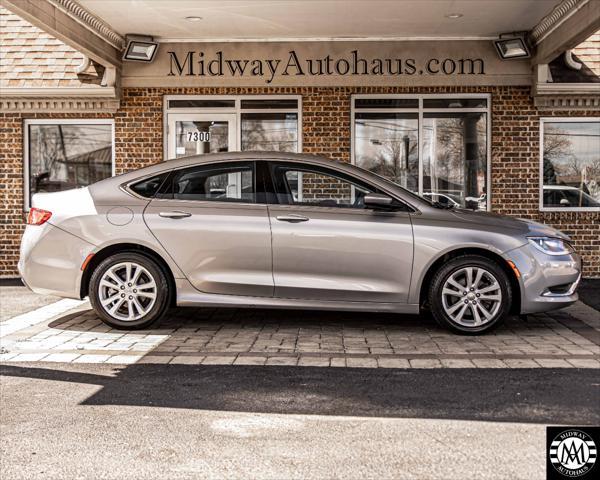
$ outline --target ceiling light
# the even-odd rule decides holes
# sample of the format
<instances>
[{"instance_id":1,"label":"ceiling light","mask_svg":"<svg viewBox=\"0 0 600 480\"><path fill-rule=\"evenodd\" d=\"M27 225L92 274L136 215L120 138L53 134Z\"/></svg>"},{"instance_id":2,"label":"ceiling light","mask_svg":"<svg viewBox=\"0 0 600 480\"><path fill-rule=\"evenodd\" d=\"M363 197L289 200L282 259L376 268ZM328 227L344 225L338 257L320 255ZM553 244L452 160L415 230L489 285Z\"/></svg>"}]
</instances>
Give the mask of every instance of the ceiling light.
<instances>
[{"instance_id":1,"label":"ceiling light","mask_svg":"<svg viewBox=\"0 0 600 480\"><path fill-rule=\"evenodd\" d=\"M530 57L530 52L525 37L524 33L513 33L509 34L504 34L500 35L499 39L494 41L495 46L502 60L507 59L526 58Z\"/></svg>"},{"instance_id":2,"label":"ceiling light","mask_svg":"<svg viewBox=\"0 0 600 480\"><path fill-rule=\"evenodd\" d=\"M184 18L188 21L193 22L197 22L202 20L203 18L204 17L196 16L187 16Z\"/></svg>"},{"instance_id":3,"label":"ceiling light","mask_svg":"<svg viewBox=\"0 0 600 480\"><path fill-rule=\"evenodd\" d=\"M457 13L449 13L451 14L446 14L445 17L451 19L457 19L463 17L463 14Z\"/></svg>"},{"instance_id":4,"label":"ceiling light","mask_svg":"<svg viewBox=\"0 0 600 480\"><path fill-rule=\"evenodd\" d=\"M124 60L146 62L152 62L158 48L158 43L153 40L153 37L147 36L129 35L126 37L127 45L123 58Z\"/></svg>"}]
</instances>

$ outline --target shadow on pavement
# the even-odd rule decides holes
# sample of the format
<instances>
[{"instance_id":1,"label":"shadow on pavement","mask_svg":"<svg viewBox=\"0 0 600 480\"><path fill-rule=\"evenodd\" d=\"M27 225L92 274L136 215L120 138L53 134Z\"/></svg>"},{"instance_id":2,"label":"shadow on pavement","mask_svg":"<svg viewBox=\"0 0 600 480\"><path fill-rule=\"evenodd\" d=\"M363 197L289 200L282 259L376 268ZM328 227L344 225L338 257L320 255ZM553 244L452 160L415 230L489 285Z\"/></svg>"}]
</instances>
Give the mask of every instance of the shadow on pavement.
<instances>
[{"instance_id":1,"label":"shadow on pavement","mask_svg":"<svg viewBox=\"0 0 600 480\"><path fill-rule=\"evenodd\" d=\"M82 405L120 405L266 413L328 415L467 420L556 424L600 424L598 371L594 369L441 369L424 370L263 366L163 365L141 364L123 367L70 365L68 370L10 365L2 365L0 373L5 376L100 385L101 389L85 401Z\"/></svg>"},{"instance_id":2,"label":"shadow on pavement","mask_svg":"<svg viewBox=\"0 0 600 480\"><path fill-rule=\"evenodd\" d=\"M593 279L582 279L582 280L578 289L579 296L581 301L591 307L599 311L600 311L600 278Z\"/></svg>"},{"instance_id":3,"label":"shadow on pavement","mask_svg":"<svg viewBox=\"0 0 600 480\"><path fill-rule=\"evenodd\" d=\"M151 330L159 334L161 330L171 330L184 327L201 329L208 324L212 325L216 323L232 328L240 326L277 325L282 327L307 328L318 326L337 328L341 327L374 329L387 326L398 327L415 327L423 330L428 329L446 333L447 331L438 325L430 314L426 312L418 315L372 312L333 311L317 310L245 309L221 307L217 308L177 307L170 309L161 321L153 325L147 330L122 330L122 333L143 334ZM48 327L65 330L80 331L94 331L95 326L105 330L105 326L92 310L85 311L59 318L49 323ZM81 324L87 324L92 318L94 322L93 329L81 328ZM76 317L82 317L81 322L70 322Z\"/></svg>"}]
</instances>

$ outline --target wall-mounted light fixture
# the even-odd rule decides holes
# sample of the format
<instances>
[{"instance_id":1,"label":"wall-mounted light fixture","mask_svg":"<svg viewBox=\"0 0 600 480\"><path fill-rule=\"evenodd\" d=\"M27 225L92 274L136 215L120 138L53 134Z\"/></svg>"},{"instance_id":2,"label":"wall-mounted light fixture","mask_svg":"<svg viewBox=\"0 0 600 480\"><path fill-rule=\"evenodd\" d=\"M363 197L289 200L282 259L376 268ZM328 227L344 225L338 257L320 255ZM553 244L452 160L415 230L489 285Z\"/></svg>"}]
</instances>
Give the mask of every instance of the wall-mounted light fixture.
<instances>
[{"instance_id":1,"label":"wall-mounted light fixture","mask_svg":"<svg viewBox=\"0 0 600 480\"><path fill-rule=\"evenodd\" d=\"M152 62L158 49L158 43L154 41L153 37L149 36L133 35L126 35L127 44L123 58L124 60L146 62Z\"/></svg>"},{"instance_id":2,"label":"wall-mounted light fixture","mask_svg":"<svg viewBox=\"0 0 600 480\"><path fill-rule=\"evenodd\" d=\"M530 57L530 51L526 41L526 32L514 32L516 33L501 34L498 40L494 40L495 47L501 59L505 60L512 59L521 59Z\"/></svg>"}]
</instances>

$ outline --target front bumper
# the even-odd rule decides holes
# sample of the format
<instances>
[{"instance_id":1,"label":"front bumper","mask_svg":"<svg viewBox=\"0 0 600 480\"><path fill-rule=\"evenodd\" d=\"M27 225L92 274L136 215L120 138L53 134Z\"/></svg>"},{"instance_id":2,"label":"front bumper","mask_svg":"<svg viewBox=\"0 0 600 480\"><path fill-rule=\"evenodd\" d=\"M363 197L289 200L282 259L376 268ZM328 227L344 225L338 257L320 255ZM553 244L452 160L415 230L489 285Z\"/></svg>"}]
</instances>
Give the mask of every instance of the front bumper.
<instances>
[{"instance_id":1,"label":"front bumper","mask_svg":"<svg viewBox=\"0 0 600 480\"><path fill-rule=\"evenodd\" d=\"M93 245L75 236L49 224L45 224L41 226L27 226L21 242L20 258L18 264L18 270L22 280L28 288L36 293L55 295L70 298L80 299L80 284L82 276L81 266L84 260L94 249Z\"/></svg>"},{"instance_id":2,"label":"front bumper","mask_svg":"<svg viewBox=\"0 0 600 480\"><path fill-rule=\"evenodd\" d=\"M554 256L543 253L530 244L526 244L505 254L505 259L513 261L520 273L521 299L521 306L520 313L525 314L549 311L565 307L572 304L578 300L577 288L581 277L581 257L575 253L567 255Z\"/></svg>"}]
</instances>

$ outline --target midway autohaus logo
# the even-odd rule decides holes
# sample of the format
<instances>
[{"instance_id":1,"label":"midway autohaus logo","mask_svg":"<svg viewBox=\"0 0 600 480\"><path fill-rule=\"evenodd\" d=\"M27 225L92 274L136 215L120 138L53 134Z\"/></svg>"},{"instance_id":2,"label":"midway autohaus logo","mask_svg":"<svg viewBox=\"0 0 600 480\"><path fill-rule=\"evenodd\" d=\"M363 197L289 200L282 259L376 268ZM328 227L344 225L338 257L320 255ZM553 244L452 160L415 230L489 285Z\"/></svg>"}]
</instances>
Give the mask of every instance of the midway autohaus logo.
<instances>
[{"instance_id":1,"label":"midway autohaus logo","mask_svg":"<svg viewBox=\"0 0 600 480\"><path fill-rule=\"evenodd\" d=\"M598 427L574 427L570 428L558 427L548 427L547 436L549 441L548 450L548 479L561 478L592 478L590 474L596 465L597 455L597 447Z\"/></svg>"},{"instance_id":2,"label":"midway autohaus logo","mask_svg":"<svg viewBox=\"0 0 600 480\"><path fill-rule=\"evenodd\" d=\"M166 76L193 77L262 77L266 84L271 84L276 77L357 76L370 76L455 75L486 75L484 58L464 58L434 57L420 60L412 57L375 57L363 56L357 48L339 56L327 54L317 58L303 56L301 52L291 49L281 58L250 58L230 57L223 49L211 54L202 50L181 52L169 51L169 70Z\"/></svg>"}]
</instances>

